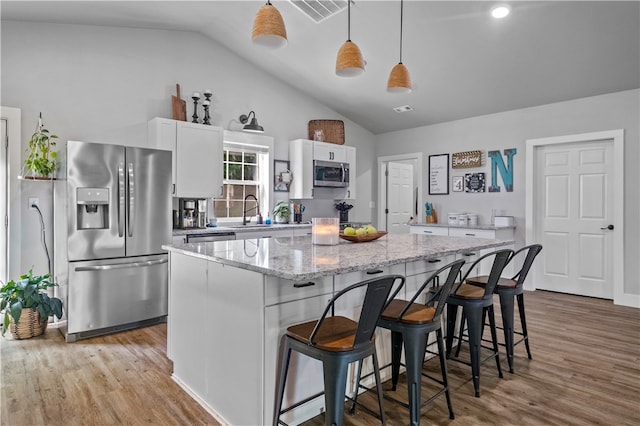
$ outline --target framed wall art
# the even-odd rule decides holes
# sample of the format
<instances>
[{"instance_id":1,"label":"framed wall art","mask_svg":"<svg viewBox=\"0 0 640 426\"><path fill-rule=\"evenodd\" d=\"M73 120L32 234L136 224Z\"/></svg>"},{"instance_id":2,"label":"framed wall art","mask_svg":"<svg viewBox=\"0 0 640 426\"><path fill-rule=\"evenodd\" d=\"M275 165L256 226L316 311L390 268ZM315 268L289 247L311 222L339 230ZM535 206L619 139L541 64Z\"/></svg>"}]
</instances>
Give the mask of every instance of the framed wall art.
<instances>
[{"instance_id":1,"label":"framed wall art","mask_svg":"<svg viewBox=\"0 0 640 426\"><path fill-rule=\"evenodd\" d=\"M430 155L428 163L429 171L429 195L440 195L449 194L449 154L441 154L439 155Z\"/></svg>"},{"instance_id":2,"label":"framed wall art","mask_svg":"<svg viewBox=\"0 0 640 426\"><path fill-rule=\"evenodd\" d=\"M455 192L463 192L464 190L464 176L454 176L452 179L452 191Z\"/></svg>"},{"instance_id":3,"label":"framed wall art","mask_svg":"<svg viewBox=\"0 0 640 426\"><path fill-rule=\"evenodd\" d=\"M476 193L485 192L485 173L481 172L479 173L469 173L465 175L465 192Z\"/></svg>"},{"instance_id":4,"label":"framed wall art","mask_svg":"<svg viewBox=\"0 0 640 426\"><path fill-rule=\"evenodd\" d=\"M283 160L274 160L274 192L288 192L291 181L291 175L289 167L289 161Z\"/></svg>"}]
</instances>

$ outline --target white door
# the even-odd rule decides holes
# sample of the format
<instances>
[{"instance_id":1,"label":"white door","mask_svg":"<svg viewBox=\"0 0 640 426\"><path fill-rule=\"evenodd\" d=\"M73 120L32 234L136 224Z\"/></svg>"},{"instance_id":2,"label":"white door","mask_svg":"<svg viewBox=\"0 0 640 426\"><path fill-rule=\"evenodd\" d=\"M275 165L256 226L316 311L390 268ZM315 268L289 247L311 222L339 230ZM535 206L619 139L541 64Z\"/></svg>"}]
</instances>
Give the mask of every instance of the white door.
<instances>
[{"instance_id":1,"label":"white door","mask_svg":"<svg viewBox=\"0 0 640 426\"><path fill-rule=\"evenodd\" d=\"M536 150L536 160L534 200L534 211L536 238L543 246L541 261L536 263L537 288L567 293L610 299L614 297L613 276L613 234L617 230L608 228L613 225L614 152L612 139L585 142L542 146Z\"/></svg>"},{"instance_id":2,"label":"white door","mask_svg":"<svg viewBox=\"0 0 640 426\"><path fill-rule=\"evenodd\" d=\"M416 215L412 212L415 204L414 195L413 172L413 164L389 162L387 166L387 226L386 228L389 233L409 233L409 228L408 223L411 217Z\"/></svg>"},{"instance_id":3,"label":"white door","mask_svg":"<svg viewBox=\"0 0 640 426\"><path fill-rule=\"evenodd\" d=\"M2 222L0 225L0 282L6 283L7 279L7 266L8 262L7 253L8 238L7 217L7 199L8 189L7 182L8 170L7 133L7 120L2 118L1 122L0 139L0 219Z\"/></svg>"}]
</instances>

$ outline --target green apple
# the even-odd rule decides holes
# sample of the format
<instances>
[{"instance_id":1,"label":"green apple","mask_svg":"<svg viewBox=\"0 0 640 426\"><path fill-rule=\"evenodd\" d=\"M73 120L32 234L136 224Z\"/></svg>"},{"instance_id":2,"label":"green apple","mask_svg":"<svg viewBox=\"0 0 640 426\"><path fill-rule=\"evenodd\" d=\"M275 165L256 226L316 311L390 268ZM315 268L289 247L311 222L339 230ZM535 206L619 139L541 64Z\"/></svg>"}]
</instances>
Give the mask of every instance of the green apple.
<instances>
[{"instance_id":1,"label":"green apple","mask_svg":"<svg viewBox=\"0 0 640 426\"><path fill-rule=\"evenodd\" d=\"M356 234L356 230L352 227L347 227L343 230L343 234L349 236L357 235Z\"/></svg>"}]
</instances>

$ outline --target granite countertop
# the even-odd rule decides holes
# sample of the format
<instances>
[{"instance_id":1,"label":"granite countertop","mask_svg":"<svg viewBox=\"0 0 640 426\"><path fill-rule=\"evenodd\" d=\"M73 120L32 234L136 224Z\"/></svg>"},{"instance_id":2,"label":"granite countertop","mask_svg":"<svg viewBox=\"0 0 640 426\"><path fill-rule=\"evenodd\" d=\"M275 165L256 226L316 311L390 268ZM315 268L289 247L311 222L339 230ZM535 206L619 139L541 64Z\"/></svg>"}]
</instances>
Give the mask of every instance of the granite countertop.
<instances>
[{"instance_id":1,"label":"granite countertop","mask_svg":"<svg viewBox=\"0 0 640 426\"><path fill-rule=\"evenodd\" d=\"M467 226L463 225L455 225L435 223L420 223L418 224L410 224L410 226L425 227L436 227L459 228L469 229L488 230L513 229L514 229L516 225L510 226L498 226L486 224L487 225L475 225L471 226L471 225Z\"/></svg>"},{"instance_id":2,"label":"granite countertop","mask_svg":"<svg viewBox=\"0 0 640 426\"><path fill-rule=\"evenodd\" d=\"M311 223L302 223L298 224L295 223L291 224L278 224L264 225L250 224L245 226L241 225L227 226L220 226L203 228L187 229L172 229L172 235L175 236L191 234L220 233L233 232L237 233L254 231L271 230L296 229L304 229L306 228L311 229Z\"/></svg>"},{"instance_id":3,"label":"granite countertop","mask_svg":"<svg viewBox=\"0 0 640 426\"><path fill-rule=\"evenodd\" d=\"M338 245L331 246L313 245L311 236L285 237L164 245L163 249L266 274L296 281L308 280L323 276L359 271L419 260L438 258L446 255L502 246L515 243L513 241L473 238L405 234L389 234L377 240L364 243L353 243L341 239Z\"/></svg>"}]
</instances>

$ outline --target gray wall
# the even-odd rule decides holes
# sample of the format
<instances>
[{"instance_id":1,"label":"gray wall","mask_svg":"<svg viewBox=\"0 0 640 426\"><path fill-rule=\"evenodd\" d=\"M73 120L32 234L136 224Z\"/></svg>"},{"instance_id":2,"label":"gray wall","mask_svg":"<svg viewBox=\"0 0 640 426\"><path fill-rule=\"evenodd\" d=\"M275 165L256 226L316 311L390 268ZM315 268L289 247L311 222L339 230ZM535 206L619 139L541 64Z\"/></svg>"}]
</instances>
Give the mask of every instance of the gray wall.
<instances>
[{"instance_id":1,"label":"gray wall","mask_svg":"<svg viewBox=\"0 0 640 426\"><path fill-rule=\"evenodd\" d=\"M482 150L484 154L489 150L518 149L514 159L514 191L494 193L451 193L447 195L428 195L428 186L425 181L424 199L433 203L438 212L440 222L446 221L447 212L460 212L479 213L480 223L490 223L492 209L497 209L500 214L516 216L517 225L517 245L523 245L525 236L525 141L531 139L618 129L624 129L625 175L624 247L625 251L624 293L640 295L639 273L640 257L640 195L639 191L640 177L638 165L640 161L640 90L632 90L483 116L379 135L376 138L378 156L417 152L424 152L424 180L428 175L428 156L474 150ZM484 171L487 175L487 185L490 185L489 170L488 166L471 171ZM452 175L464 175L466 169L452 170Z\"/></svg>"},{"instance_id":2,"label":"gray wall","mask_svg":"<svg viewBox=\"0 0 640 426\"><path fill-rule=\"evenodd\" d=\"M27 141L35 129L38 113L42 111L46 126L63 140L78 140L139 146L146 138L146 122L153 117L171 117L171 95L175 93L175 83L181 83L182 98L189 100L190 93L210 88L213 92L212 124L231 130L240 130L239 116L255 109L259 122L275 140L274 159L288 159L288 140L307 137L307 124L310 119L341 119L345 121L346 144L358 148L358 199L351 213L351 220L370 221L373 212L368 201L373 200L370 164L375 163L374 137L371 133L282 82L261 72L229 50L199 34L184 32L2 21L1 32L2 65L0 105L18 108L22 111L22 146L11 146L10 150L24 151ZM39 217L27 208L28 196L39 196L49 238L51 234L51 185L31 182L20 182L22 221L21 239L10 241L10 249L20 248L20 271L9 271L12 277L34 265L36 270L46 271L46 258L40 240L41 236ZM337 216L333 200L314 200L306 203L305 221L314 216ZM192 103L187 102L188 120L192 113ZM282 193L275 193L277 199L282 199Z\"/></svg>"}]
</instances>

